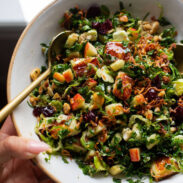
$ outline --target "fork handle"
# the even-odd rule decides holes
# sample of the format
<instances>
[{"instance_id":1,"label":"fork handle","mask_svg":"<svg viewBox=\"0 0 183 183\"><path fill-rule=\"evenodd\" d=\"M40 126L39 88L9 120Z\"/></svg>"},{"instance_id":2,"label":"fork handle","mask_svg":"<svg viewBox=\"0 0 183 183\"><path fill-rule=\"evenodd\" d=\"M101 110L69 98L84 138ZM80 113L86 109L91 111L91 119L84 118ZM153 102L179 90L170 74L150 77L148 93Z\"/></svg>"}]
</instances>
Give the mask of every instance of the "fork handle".
<instances>
[{"instance_id":1,"label":"fork handle","mask_svg":"<svg viewBox=\"0 0 183 183\"><path fill-rule=\"evenodd\" d=\"M50 67L34 81L27 87L17 96L5 106L0 110L0 123L11 113L12 113L13 110L28 96L33 90L34 89L40 84L40 82L47 78L51 72L51 67Z\"/></svg>"}]
</instances>

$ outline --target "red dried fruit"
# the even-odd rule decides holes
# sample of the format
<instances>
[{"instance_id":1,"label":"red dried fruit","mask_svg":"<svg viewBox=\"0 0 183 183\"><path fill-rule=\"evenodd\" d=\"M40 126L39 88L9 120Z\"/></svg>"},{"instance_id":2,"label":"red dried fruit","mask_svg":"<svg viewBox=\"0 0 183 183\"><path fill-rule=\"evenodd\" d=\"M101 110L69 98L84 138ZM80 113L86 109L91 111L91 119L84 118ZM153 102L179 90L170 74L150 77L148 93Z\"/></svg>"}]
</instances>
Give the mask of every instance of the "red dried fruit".
<instances>
[{"instance_id":1,"label":"red dried fruit","mask_svg":"<svg viewBox=\"0 0 183 183\"><path fill-rule=\"evenodd\" d=\"M85 122L89 122L91 120L95 122L96 116L94 113L95 112L89 111L88 113L84 115L84 120Z\"/></svg>"},{"instance_id":2,"label":"red dried fruit","mask_svg":"<svg viewBox=\"0 0 183 183\"><path fill-rule=\"evenodd\" d=\"M161 87L161 79L159 75L157 75L152 81L152 85L155 86L160 89Z\"/></svg>"},{"instance_id":3,"label":"red dried fruit","mask_svg":"<svg viewBox=\"0 0 183 183\"><path fill-rule=\"evenodd\" d=\"M180 123L182 120L183 122L183 107L179 106L177 107L176 107L175 111L174 116L176 120L176 121Z\"/></svg>"},{"instance_id":4,"label":"red dried fruit","mask_svg":"<svg viewBox=\"0 0 183 183\"><path fill-rule=\"evenodd\" d=\"M112 23L108 18L105 22L101 23L97 22L93 22L92 24L92 28L96 29L98 32L99 33L103 35L107 34L110 29L111 31L112 27Z\"/></svg>"},{"instance_id":5,"label":"red dried fruit","mask_svg":"<svg viewBox=\"0 0 183 183\"><path fill-rule=\"evenodd\" d=\"M34 116L38 117L39 115L40 117L41 113L44 114L45 117L49 117L53 116L53 115L55 111L53 107L51 106L47 106L45 107L38 107L34 108L33 112Z\"/></svg>"},{"instance_id":6,"label":"red dried fruit","mask_svg":"<svg viewBox=\"0 0 183 183\"><path fill-rule=\"evenodd\" d=\"M150 90L146 93L145 97L149 98L148 99L148 101L151 101L157 98L158 98L158 92L154 89L153 88L149 89Z\"/></svg>"}]
</instances>

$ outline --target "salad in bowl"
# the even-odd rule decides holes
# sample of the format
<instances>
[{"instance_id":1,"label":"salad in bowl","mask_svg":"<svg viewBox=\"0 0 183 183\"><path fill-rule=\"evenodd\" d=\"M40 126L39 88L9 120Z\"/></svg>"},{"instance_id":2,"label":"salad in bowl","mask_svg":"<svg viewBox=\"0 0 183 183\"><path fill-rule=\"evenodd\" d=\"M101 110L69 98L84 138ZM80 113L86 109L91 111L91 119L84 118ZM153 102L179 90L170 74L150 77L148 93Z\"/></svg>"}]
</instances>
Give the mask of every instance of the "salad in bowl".
<instances>
[{"instance_id":1,"label":"salad in bowl","mask_svg":"<svg viewBox=\"0 0 183 183\"><path fill-rule=\"evenodd\" d=\"M152 17L148 22L146 19L148 15L147 13L143 20L133 16L120 4L120 10L111 14L107 6L93 6L86 10L81 9L77 6L66 12L60 21L60 25L66 29L72 31L68 37L65 43L63 52L55 56L50 76L39 85L30 95L30 105L34 108L33 113L37 119L35 130L40 139L50 145L51 149L50 154L58 154L62 156L64 161L67 163L67 158L75 159L84 174L94 176L101 173L105 176L109 174L113 176L120 175L127 177L136 176L140 177L147 176L157 181L179 172L183 172L183 150L183 77L176 67L176 63L173 50L176 46L175 37L177 33L174 27L161 14L159 18ZM35 68L31 73L31 79L34 80L46 69L43 66L41 69ZM42 51L46 58L48 49L50 45L42 44Z\"/></svg>"}]
</instances>

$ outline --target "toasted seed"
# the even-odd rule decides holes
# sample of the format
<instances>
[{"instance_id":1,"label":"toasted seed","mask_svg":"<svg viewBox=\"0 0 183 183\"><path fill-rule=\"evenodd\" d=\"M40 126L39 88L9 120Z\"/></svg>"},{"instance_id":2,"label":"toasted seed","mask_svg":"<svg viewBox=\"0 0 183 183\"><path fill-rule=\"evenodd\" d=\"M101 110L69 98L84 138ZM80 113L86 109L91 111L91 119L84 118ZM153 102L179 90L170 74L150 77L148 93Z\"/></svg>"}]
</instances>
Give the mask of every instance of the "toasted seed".
<instances>
[{"instance_id":1,"label":"toasted seed","mask_svg":"<svg viewBox=\"0 0 183 183\"><path fill-rule=\"evenodd\" d=\"M53 97L53 99L57 100L61 100L61 96L57 93L55 93Z\"/></svg>"},{"instance_id":2,"label":"toasted seed","mask_svg":"<svg viewBox=\"0 0 183 183\"><path fill-rule=\"evenodd\" d=\"M39 68L36 68L31 71L30 76L32 81L36 80L39 76L41 71L40 70Z\"/></svg>"},{"instance_id":3,"label":"toasted seed","mask_svg":"<svg viewBox=\"0 0 183 183\"><path fill-rule=\"evenodd\" d=\"M64 103L63 108L64 114L69 114L70 112L71 107L70 106L68 103Z\"/></svg>"},{"instance_id":4,"label":"toasted seed","mask_svg":"<svg viewBox=\"0 0 183 183\"><path fill-rule=\"evenodd\" d=\"M38 99L37 97L33 96L31 96L29 100L32 105L32 106L36 106Z\"/></svg>"},{"instance_id":5,"label":"toasted seed","mask_svg":"<svg viewBox=\"0 0 183 183\"><path fill-rule=\"evenodd\" d=\"M54 95L53 91L51 87L48 87L47 90L48 95L52 97Z\"/></svg>"}]
</instances>

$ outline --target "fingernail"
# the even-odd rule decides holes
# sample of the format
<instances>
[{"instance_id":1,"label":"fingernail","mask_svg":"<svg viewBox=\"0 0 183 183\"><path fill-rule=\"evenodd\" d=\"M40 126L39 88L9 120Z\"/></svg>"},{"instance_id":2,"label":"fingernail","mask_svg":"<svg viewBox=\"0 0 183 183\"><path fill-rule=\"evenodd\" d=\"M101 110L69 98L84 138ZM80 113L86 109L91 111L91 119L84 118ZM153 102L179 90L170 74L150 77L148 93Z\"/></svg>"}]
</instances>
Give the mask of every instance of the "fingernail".
<instances>
[{"instance_id":1,"label":"fingernail","mask_svg":"<svg viewBox=\"0 0 183 183\"><path fill-rule=\"evenodd\" d=\"M29 141L27 145L28 149L27 149L29 153L38 154L41 152L42 152L46 151L50 149L50 146L43 142L35 141L31 140L33 141Z\"/></svg>"}]
</instances>

